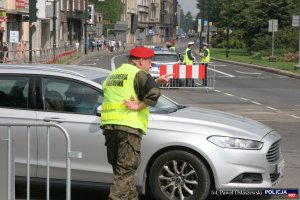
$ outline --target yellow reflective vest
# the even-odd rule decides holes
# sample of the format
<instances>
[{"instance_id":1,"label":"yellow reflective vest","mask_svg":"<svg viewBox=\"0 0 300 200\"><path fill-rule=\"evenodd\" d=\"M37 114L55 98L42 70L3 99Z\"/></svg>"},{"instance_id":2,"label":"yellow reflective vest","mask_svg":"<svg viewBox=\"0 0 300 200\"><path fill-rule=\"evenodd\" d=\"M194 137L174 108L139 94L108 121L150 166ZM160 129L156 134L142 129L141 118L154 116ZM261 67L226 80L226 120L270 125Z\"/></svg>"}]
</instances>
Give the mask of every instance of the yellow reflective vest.
<instances>
[{"instance_id":1,"label":"yellow reflective vest","mask_svg":"<svg viewBox=\"0 0 300 200\"><path fill-rule=\"evenodd\" d=\"M183 62L183 64L188 65L192 65L193 64L193 60L190 60L188 56L188 53L187 52L192 49L187 48L185 51Z\"/></svg>"},{"instance_id":2,"label":"yellow reflective vest","mask_svg":"<svg viewBox=\"0 0 300 200\"><path fill-rule=\"evenodd\" d=\"M169 51L175 53L176 51L175 46L171 46L169 49Z\"/></svg>"},{"instance_id":3,"label":"yellow reflective vest","mask_svg":"<svg viewBox=\"0 0 300 200\"><path fill-rule=\"evenodd\" d=\"M104 82L102 87L104 94L104 99L102 104L101 121L101 126L104 126L108 124L112 124L128 126L137 129L141 129L145 135L147 130L148 124L148 120L149 112L147 107L139 111L133 111L127 108L123 102L125 99L129 100L131 96L138 100L137 96L134 89L134 81L135 75L141 70L134 65L128 64L123 64L118 68L111 73Z\"/></svg>"},{"instance_id":4,"label":"yellow reflective vest","mask_svg":"<svg viewBox=\"0 0 300 200\"><path fill-rule=\"evenodd\" d=\"M202 63L206 63L210 62L210 51L207 47L206 52L207 50L208 54L206 57L202 56L201 59L200 63L201 62Z\"/></svg>"}]
</instances>

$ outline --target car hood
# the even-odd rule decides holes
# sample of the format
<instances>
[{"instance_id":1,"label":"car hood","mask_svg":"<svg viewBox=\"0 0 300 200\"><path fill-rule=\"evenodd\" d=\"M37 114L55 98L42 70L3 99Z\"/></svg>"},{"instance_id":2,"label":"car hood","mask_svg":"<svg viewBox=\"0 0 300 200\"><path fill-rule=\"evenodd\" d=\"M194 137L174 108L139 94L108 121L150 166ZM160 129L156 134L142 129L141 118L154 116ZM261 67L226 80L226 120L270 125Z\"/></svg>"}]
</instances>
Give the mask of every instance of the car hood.
<instances>
[{"instance_id":1,"label":"car hood","mask_svg":"<svg viewBox=\"0 0 300 200\"><path fill-rule=\"evenodd\" d=\"M244 117L220 111L207 109L195 108L183 108L185 109L180 109L175 112L167 114L151 114L153 122L149 124L154 128L165 129L190 133L195 133L204 134L208 136L213 135L221 135L225 136L242 138L260 141L265 135L272 131L271 128L254 120Z\"/></svg>"}]
</instances>

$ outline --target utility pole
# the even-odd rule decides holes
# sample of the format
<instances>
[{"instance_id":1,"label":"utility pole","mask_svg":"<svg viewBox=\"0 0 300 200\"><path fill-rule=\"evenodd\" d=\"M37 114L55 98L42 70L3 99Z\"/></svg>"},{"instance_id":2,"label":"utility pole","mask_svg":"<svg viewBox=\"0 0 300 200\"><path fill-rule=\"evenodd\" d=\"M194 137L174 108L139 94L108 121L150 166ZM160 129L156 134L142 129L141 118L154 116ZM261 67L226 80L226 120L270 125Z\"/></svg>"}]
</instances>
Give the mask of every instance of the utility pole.
<instances>
[{"instance_id":1,"label":"utility pole","mask_svg":"<svg viewBox=\"0 0 300 200\"><path fill-rule=\"evenodd\" d=\"M297 64L294 68L295 70L300 68L300 15L296 16L295 14L292 19L292 26L294 27L298 27L299 31L299 49L298 53L299 51L298 62L298 66Z\"/></svg>"},{"instance_id":2,"label":"utility pole","mask_svg":"<svg viewBox=\"0 0 300 200\"><path fill-rule=\"evenodd\" d=\"M208 45L209 43L210 30L209 26L210 28L210 21L209 23L210 17L210 11L211 5L210 1L208 1L208 5L207 16L207 41L206 41Z\"/></svg>"},{"instance_id":3,"label":"utility pole","mask_svg":"<svg viewBox=\"0 0 300 200\"><path fill-rule=\"evenodd\" d=\"M56 0L54 0L53 3L53 47L54 51L56 47L56 18L57 20L56 13Z\"/></svg>"},{"instance_id":4,"label":"utility pole","mask_svg":"<svg viewBox=\"0 0 300 200\"><path fill-rule=\"evenodd\" d=\"M32 38L33 30L32 32L33 25L32 23L36 21L37 17L36 15L37 11L36 6L36 0L29 0L29 63L33 62L32 61Z\"/></svg>"},{"instance_id":5,"label":"utility pole","mask_svg":"<svg viewBox=\"0 0 300 200\"><path fill-rule=\"evenodd\" d=\"M226 53L226 58L230 57L229 56L229 42L230 26L230 6L231 2L232 1L228 0L227 4L228 3L227 19L227 25L226 36L227 40Z\"/></svg>"},{"instance_id":6,"label":"utility pole","mask_svg":"<svg viewBox=\"0 0 300 200\"><path fill-rule=\"evenodd\" d=\"M72 43L72 35L73 37L72 32L72 19L73 5L73 0L69 0L69 38L70 44L69 44L71 47Z\"/></svg>"},{"instance_id":7,"label":"utility pole","mask_svg":"<svg viewBox=\"0 0 300 200\"><path fill-rule=\"evenodd\" d=\"M56 49L56 18L57 20L56 13L56 0L53 0L53 49L54 61L56 61L56 51L55 53Z\"/></svg>"},{"instance_id":8,"label":"utility pole","mask_svg":"<svg viewBox=\"0 0 300 200\"><path fill-rule=\"evenodd\" d=\"M88 12L88 0L85 0L85 8L84 23L84 40L85 38L84 47L84 51L86 55L87 53L87 28Z\"/></svg>"}]
</instances>

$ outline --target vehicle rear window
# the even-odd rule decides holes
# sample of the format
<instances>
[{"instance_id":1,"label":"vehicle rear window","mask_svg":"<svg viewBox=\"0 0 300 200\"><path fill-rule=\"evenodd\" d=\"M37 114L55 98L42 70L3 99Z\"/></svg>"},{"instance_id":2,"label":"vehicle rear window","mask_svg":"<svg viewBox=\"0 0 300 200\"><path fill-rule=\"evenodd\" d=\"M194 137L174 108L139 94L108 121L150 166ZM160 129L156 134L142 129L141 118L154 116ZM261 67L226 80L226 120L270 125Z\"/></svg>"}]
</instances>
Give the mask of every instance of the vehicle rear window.
<instances>
[{"instance_id":1,"label":"vehicle rear window","mask_svg":"<svg viewBox=\"0 0 300 200\"><path fill-rule=\"evenodd\" d=\"M178 55L174 54L156 54L152 57L151 61L152 59L152 62L169 63L167 62L179 62L179 58Z\"/></svg>"},{"instance_id":2,"label":"vehicle rear window","mask_svg":"<svg viewBox=\"0 0 300 200\"><path fill-rule=\"evenodd\" d=\"M0 76L0 107L19 108L28 108L28 104L29 84L29 77L22 77L4 76L6 77Z\"/></svg>"}]
</instances>

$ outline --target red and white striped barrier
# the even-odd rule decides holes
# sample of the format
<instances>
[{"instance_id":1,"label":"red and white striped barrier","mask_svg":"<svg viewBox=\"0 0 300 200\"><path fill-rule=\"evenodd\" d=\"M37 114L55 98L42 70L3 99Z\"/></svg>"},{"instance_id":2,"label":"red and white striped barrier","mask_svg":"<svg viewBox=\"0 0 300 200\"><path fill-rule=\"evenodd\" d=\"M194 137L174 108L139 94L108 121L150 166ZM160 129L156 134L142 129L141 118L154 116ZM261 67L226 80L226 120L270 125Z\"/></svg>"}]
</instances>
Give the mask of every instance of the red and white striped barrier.
<instances>
[{"instance_id":1,"label":"red and white striped barrier","mask_svg":"<svg viewBox=\"0 0 300 200\"><path fill-rule=\"evenodd\" d=\"M173 74L173 79L205 79L207 78L206 69L205 65L182 65L176 64L174 65L160 65L160 76L167 74Z\"/></svg>"}]
</instances>

